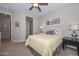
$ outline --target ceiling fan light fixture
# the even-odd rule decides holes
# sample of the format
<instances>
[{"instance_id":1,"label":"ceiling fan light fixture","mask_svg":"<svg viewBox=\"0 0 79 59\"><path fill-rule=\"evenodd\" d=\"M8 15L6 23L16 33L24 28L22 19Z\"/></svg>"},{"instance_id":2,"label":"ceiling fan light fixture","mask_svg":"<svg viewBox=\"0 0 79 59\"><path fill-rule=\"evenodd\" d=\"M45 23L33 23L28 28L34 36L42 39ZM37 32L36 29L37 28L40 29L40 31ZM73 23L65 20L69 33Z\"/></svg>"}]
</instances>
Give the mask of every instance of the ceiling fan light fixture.
<instances>
[{"instance_id":1,"label":"ceiling fan light fixture","mask_svg":"<svg viewBox=\"0 0 79 59\"><path fill-rule=\"evenodd\" d=\"M41 6L47 6L49 4L47 3L30 3L33 5L29 8L30 11L34 8L39 10L40 13L42 11L40 7Z\"/></svg>"},{"instance_id":2,"label":"ceiling fan light fixture","mask_svg":"<svg viewBox=\"0 0 79 59\"><path fill-rule=\"evenodd\" d=\"M38 3L33 3L34 8L35 7L38 7L39 6Z\"/></svg>"}]
</instances>

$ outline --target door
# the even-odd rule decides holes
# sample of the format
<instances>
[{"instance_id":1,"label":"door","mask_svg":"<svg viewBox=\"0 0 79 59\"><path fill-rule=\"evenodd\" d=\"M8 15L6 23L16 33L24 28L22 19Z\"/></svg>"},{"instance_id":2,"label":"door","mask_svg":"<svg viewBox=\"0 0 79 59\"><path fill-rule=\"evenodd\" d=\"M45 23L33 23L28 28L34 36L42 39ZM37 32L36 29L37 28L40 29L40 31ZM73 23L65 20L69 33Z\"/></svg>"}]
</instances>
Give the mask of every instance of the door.
<instances>
[{"instance_id":1,"label":"door","mask_svg":"<svg viewBox=\"0 0 79 59\"><path fill-rule=\"evenodd\" d=\"M6 38L11 39L11 16L9 15L7 15L0 13L0 26L1 38L2 39Z\"/></svg>"},{"instance_id":2,"label":"door","mask_svg":"<svg viewBox=\"0 0 79 59\"><path fill-rule=\"evenodd\" d=\"M33 18L32 17L28 17L27 15L26 20L26 25L27 27L26 28L27 36L30 35L34 34L33 33Z\"/></svg>"}]
</instances>

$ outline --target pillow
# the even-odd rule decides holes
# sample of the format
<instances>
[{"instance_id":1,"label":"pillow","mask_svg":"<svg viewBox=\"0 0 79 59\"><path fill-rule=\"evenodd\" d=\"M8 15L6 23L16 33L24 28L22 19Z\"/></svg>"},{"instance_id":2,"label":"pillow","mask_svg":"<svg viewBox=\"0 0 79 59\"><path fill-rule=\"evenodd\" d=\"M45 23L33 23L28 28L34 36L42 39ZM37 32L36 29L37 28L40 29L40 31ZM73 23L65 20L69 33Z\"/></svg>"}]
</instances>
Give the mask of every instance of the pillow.
<instances>
[{"instance_id":1,"label":"pillow","mask_svg":"<svg viewBox=\"0 0 79 59\"><path fill-rule=\"evenodd\" d=\"M50 31L47 31L47 34L51 34L51 35L55 34L54 30Z\"/></svg>"}]
</instances>

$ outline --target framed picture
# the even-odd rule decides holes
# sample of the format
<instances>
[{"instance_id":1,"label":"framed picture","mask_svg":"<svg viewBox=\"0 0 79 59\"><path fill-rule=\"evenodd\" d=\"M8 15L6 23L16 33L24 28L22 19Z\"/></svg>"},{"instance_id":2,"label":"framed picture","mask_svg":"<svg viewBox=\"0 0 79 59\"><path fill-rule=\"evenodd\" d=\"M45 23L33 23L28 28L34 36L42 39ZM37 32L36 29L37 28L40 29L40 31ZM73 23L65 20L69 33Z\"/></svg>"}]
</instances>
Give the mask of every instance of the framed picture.
<instances>
[{"instance_id":1,"label":"framed picture","mask_svg":"<svg viewBox=\"0 0 79 59\"><path fill-rule=\"evenodd\" d=\"M56 24L60 24L60 18L55 18L54 20L53 18L53 23Z\"/></svg>"},{"instance_id":2,"label":"framed picture","mask_svg":"<svg viewBox=\"0 0 79 59\"><path fill-rule=\"evenodd\" d=\"M50 21L46 21L46 25L50 25Z\"/></svg>"},{"instance_id":3,"label":"framed picture","mask_svg":"<svg viewBox=\"0 0 79 59\"><path fill-rule=\"evenodd\" d=\"M15 22L15 27L19 27L19 22Z\"/></svg>"},{"instance_id":4,"label":"framed picture","mask_svg":"<svg viewBox=\"0 0 79 59\"><path fill-rule=\"evenodd\" d=\"M46 21L46 25L53 25L55 23L52 21Z\"/></svg>"}]
</instances>

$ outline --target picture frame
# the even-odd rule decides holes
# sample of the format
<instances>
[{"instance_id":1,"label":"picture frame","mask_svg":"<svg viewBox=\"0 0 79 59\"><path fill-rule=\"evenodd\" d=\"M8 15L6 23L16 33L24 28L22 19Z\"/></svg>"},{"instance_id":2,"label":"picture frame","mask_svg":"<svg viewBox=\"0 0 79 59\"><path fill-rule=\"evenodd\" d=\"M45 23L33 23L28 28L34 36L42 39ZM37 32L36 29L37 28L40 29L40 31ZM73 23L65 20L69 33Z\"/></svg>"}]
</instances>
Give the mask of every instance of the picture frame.
<instances>
[{"instance_id":1,"label":"picture frame","mask_svg":"<svg viewBox=\"0 0 79 59\"><path fill-rule=\"evenodd\" d=\"M19 27L19 22L15 22L15 27Z\"/></svg>"},{"instance_id":2,"label":"picture frame","mask_svg":"<svg viewBox=\"0 0 79 59\"><path fill-rule=\"evenodd\" d=\"M50 25L50 21L46 21L46 25Z\"/></svg>"},{"instance_id":3,"label":"picture frame","mask_svg":"<svg viewBox=\"0 0 79 59\"><path fill-rule=\"evenodd\" d=\"M60 24L60 18L55 18L51 21L47 20L46 23L46 25L51 25L56 24Z\"/></svg>"},{"instance_id":4,"label":"picture frame","mask_svg":"<svg viewBox=\"0 0 79 59\"><path fill-rule=\"evenodd\" d=\"M55 18L54 20L53 18L53 23L56 24L60 24L60 18Z\"/></svg>"},{"instance_id":5,"label":"picture frame","mask_svg":"<svg viewBox=\"0 0 79 59\"><path fill-rule=\"evenodd\" d=\"M46 25L53 25L54 24L53 21L46 21Z\"/></svg>"}]
</instances>

